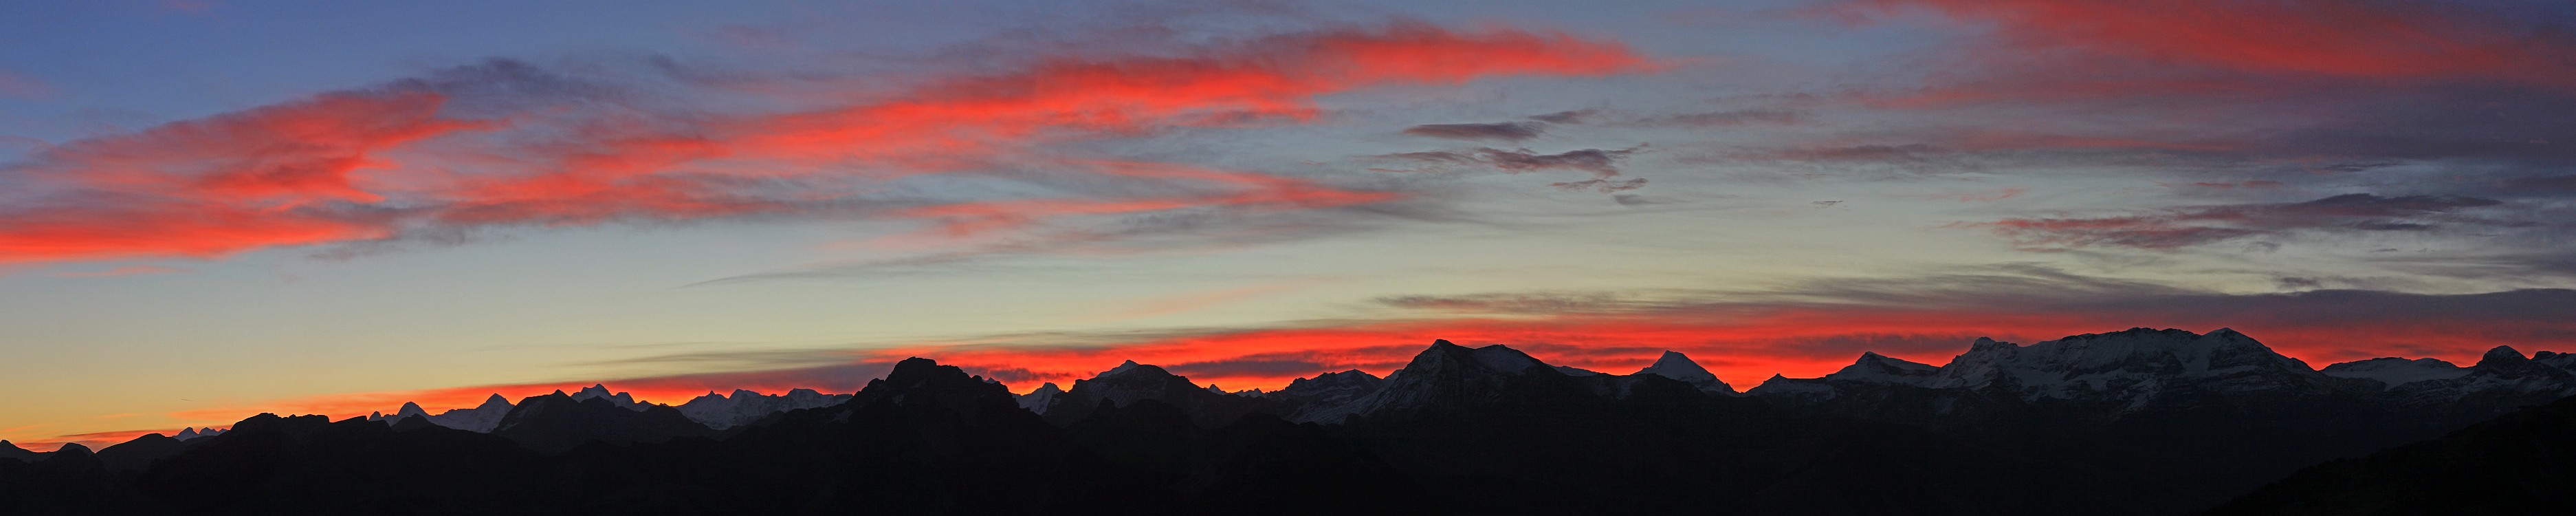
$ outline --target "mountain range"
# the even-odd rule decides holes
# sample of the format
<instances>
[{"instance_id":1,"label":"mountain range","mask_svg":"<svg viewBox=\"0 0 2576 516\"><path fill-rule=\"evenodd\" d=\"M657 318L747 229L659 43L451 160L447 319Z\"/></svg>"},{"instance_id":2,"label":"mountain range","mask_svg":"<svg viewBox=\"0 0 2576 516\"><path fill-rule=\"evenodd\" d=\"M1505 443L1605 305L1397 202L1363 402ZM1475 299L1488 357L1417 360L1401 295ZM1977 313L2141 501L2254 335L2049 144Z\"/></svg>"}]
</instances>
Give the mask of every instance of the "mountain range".
<instances>
[{"instance_id":1,"label":"mountain range","mask_svg":"<svg viewBox=\"0 0 2576 516\"><path fill-rule=\"evenodd\" d=\"M908 359L855 394L715 392L673 407L642 402L600 386L429 414L415 404L362 419L259 415L217 434L185 440L155 434L94 452L74 445L43 455L0 442L0 513L200 512L605 513L851 512L1528 513L1663 511L1770 514L2239 514L2291 513L2321 507L2401 511L2472 491L2522 510L2576 511L2560 484L2505 481L2572 478L2564 452L2575 440L2576 356L2498 347L2467 368L2433 359L2379 358L2313 368L2228 328L2202 333L2140 328L2022 345L1983 339L1938 367L1868 352L1823 378L1772 377L1740 393L1681 353L1666 352L1649 367L1624 376L1553 365L1504 345L1469 347L1438 340L1385 378L1355 369L1299 379L1279 391L1222 392L1152 365L1127 362L1065 388L1048 383L1026 394L928 359ZM2467 486L2415 468L2474 472L2493 465L2496 483ZM2395 501L2352 502L2375 492Z\"/></svg>"}]
</instances>

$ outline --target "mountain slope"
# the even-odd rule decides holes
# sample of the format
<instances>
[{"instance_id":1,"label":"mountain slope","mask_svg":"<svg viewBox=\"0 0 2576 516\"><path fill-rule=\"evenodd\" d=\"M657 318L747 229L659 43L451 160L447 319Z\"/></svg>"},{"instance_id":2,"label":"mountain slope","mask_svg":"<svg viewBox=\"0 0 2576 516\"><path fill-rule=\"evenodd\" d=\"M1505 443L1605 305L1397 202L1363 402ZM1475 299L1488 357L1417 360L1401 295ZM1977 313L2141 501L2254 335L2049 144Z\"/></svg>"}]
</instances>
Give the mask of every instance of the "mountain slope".
<instances>
[{"instance_id":1,"label":"mountain slope","mask_svg":"<svg viewBox=\"0 0 2576 516\"><path fill-rule=\"evenodd\" d=\"M2215 515L2293 514L2383 515L2430 514L2576 514L2576 396L2532 407L2427 441L2392 448L2357 459L2336 461L2309 468L2209 511Z\"/></svg>"},{"instance_id":2,"label":"mountain slope","mask_svg":"<svg viewBox=\"0 0 2576 516\"><path fill-rule=\"evenodd\" d=\"M594 396L577 400L559 392L524 399L500 421L491 434L509 439L531 449L555 454L593 441L611 444L624 444L660 442L682 437L706 437L715 433L712 429L689 419L672 407L653 405L641 410L632 409L613 398Z\"/></svg>"},{"instance_id":3,"label":"mountain slope","mask_svg":"<svg viewBox=\"0 0 2576 516\"><path fill-rule=\"evenodd\" d=\"M1100 406L1124 406L1143 400L1155 400L1180 408L1202 427L1221 427L1251 413L1286 413L1276 401L1265 398L1213 392L1156 366L1127 361L1090 379L1076 380L1044 414L1046 420L1061 427L1085 418Z\"/></svg>"}]
</instances>

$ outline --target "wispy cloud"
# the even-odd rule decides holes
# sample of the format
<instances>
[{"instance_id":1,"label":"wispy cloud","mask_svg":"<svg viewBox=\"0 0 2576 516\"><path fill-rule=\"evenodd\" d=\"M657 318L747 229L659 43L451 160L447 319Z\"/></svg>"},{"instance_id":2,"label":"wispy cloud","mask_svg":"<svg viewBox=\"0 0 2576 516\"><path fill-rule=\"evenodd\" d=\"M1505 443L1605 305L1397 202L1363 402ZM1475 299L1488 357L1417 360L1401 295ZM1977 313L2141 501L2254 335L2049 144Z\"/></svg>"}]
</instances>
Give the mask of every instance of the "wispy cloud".
<instances>
[{"instance_id":1,"label":"wispy cloud","mask_svg":"<svg viewBox=\"0 0 2576 516\"><path fill-rule=\"evenodd\" d=\"M581 78L506 61L53 146L7 172L37 181L41 200L0 210L0 264L174 257L211 259L263 248L390 241L497 227L549 227L775 216L872 217L929 221L940 235L1040 229L1046 221L1188 209L1302 210L1393 200L1400 196L1274 174L1067 158L1051 144L1137 136L1166 128L1298 123L1317 118L1316 96L1398 84L1455 84L1498 75L1609 75L1644 69L1647 61L1618 43L1503 27L1461 31L1413 22L1284 33L1147 55L1093 55L1059 49L1034 50L1007 69L883 79L916 85L866 100L769 112L707 111L693 106L722 104L656 98L604 78ZM890 197L881 193L909 177L1031 182L1065 195L975 199ZM687 95L744 94L737 89Z\"/></svg>"},{"instance_id":2,"label":"wispy cloud","mask_svg":"<svg viewBox=\"0 0 2576 516\"><path fill-rule=\"evenodd\" d=\"M1545 133L1545 125L1531 122L1504 122L1502 123L1466 123L1417 125L1403 130L1404 134L1436 138L1468 140L1494 140L1516 142L1536 137Z\"/></svg>"},{"instance_id":3,"label":"wispy cloud","mask_svg":"<svg viewBox=\"0 0 2576 516\"><path fill-rule=\"evenodd\" d=\"M154 274L188 273L192 270L150 265L127 265L104 270L88 271L66 271L52 273L58 277L91 278Z\"/></svg>"},{"instance_id":4,"label":"wispy cloud","mask_svg":"<svg viewBox=\"0 0 2576 516\"><path fill-rule=\"evenodd\" d=\"M1379 155L1378 159L1412 162L1434 167L1451 166L1465 166L1488 167L1508 173L1518 173L1560 170L1583 171L1605 178L1619 175L1618 164L1642 150L1642 146L1622 149L1585 148L1555 153L1543 153L1526 149L1513 149L1479 148L1462 151L1429 151Z\"/></svg>"},{"instance_id":5,"label":"wispy cloud","mask_svg":"<svg viewBox=\"0 0 2576 516\"><path fill-rule=\"evenodd\" d=\"M2504 204L2498 200L2459 196L2417 196L2385 197L2369 194L2345 194L2305 202L2208 206L2175 209L2146 214L2087 218L2017 218L1971 225L1988 229L2029 250L2058 250L2098 246L2152 249L2173 249L2252 236L2297 231L2433 231L2448 225L2488 226L2511 223L2481 219L2442 219L2439 215Z\"/></svg>"}]
</instances>

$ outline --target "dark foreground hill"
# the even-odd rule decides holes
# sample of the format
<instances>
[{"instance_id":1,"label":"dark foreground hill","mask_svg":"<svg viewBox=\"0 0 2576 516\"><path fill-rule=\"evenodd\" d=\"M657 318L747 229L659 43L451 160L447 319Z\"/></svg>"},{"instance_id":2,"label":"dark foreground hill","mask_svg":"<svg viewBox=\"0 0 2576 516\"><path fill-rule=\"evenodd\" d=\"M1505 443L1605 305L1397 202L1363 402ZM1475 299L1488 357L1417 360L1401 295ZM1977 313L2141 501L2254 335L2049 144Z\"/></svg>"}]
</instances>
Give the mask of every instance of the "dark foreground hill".
<instances>
[{"instance_id":1,"label":"dark foreground hill","mask_svg":"<svg viewBox=\"0 0 2576 516\"><path fill-rule=\"evenodd\" d=\"M2576 514L2576 398L2568 398L2508 415L2428 441L2396 447L2358 459L2340 460L2313 467L2210 511L2216 515L2408 515L2412 514L2517 515Z\"/></svg>"},{"instance_id":2,"label":"dark foreground hill","mask_svg":"<svg viewBox=\"0 0 2576 516\"><path fill-rule=\"evenodd\" d=\"M599 396L557 394L498 404L488 434L412 409L379 420L259 415L213 437L143 439L93 454L84 449L0 458L0 514L1536 514L1632 512L1722 514L2192 514L2308 467L2438 435L2571 388L2568 355L2523 356L2503 348L2475 367L2401 360L2366 361L2313 370L2238 333L2140 329L2025 345L1985 342L1938 368L1866 353L1854 366L1820 379L1775 378L1741 395L1676 353L1633 375L1613 375L1553 366L1505 346L1471 348L1438 341L1385 379L1352 370L1301 381L1278 393L1218 393L1151 365L1127 364L1072 388L1014 396L1001 384L925 359L904 360L886 377L828 405L772 413L716 430L670 408ZM2270 514L2373 493L2398 497L2400 514L2413 499L2448 501L2500 483L2530 496L2488 500L2499 507L2525 507L2564 484L2568 401L2364 459L2323 465L2226 507L2230 514ZM2481 482L2460 483L2425 470L2475 472Z\"/></svg>"}]
</instances>

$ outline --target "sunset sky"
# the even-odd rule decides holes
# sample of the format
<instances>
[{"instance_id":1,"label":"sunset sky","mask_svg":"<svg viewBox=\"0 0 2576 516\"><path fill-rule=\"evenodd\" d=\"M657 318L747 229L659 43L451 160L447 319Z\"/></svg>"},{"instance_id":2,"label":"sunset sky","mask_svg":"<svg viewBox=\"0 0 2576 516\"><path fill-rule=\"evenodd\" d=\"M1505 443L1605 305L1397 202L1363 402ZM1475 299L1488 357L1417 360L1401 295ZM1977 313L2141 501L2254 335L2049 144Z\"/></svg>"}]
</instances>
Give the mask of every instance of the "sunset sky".
<instances>
[{"instance_id":1,"label":"sunset sky","mask_svg":"<svg viewBox=\"0 0 2576 516\"><path fill-rule=\"evenodd\" d=\"M1385 375L1436 338L1517 347L1548 362L1628 374L1668 349L1685 352L1741 390L1774 375L1825 375L1866 351L1940 365L1981 335L2020 343L2135 327L2239 330L2312 365L2391 355L2473 363L2486 348L2576 351L2576 256L2576 5L2558 0L1759 0L1704 2L806 2L445 2L441 3L172 1L12 2L0 10L0 437L33 447L229 423L260 412L362 415L417 400L433 411L599 383L674 405L711 389L852 391L905 356L931 357L1027 390L1136 360L1229 389L1277 389L1293 378L1354 368Z\"/></svg>"}]
</instances>

